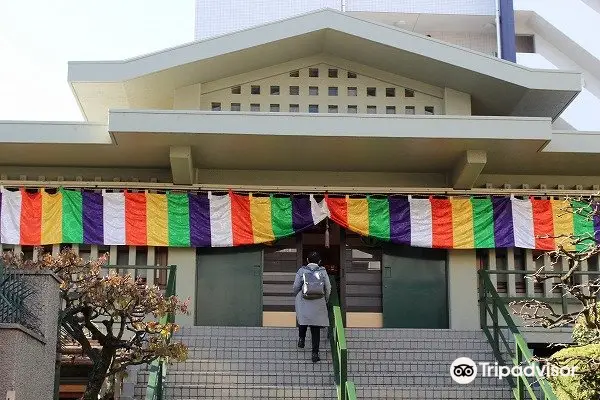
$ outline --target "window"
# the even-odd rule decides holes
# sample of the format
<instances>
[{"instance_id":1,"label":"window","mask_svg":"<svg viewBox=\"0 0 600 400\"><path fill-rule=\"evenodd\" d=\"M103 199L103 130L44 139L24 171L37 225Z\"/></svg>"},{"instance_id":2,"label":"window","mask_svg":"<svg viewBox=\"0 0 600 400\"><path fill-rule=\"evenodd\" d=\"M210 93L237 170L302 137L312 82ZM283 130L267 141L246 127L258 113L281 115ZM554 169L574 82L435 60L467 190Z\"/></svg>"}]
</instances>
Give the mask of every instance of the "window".
<instances>
[{"instance_id":1,"label":"window","mask_svg":"<svg viewBox=\"0 0 600 400\"><path fill-rule=\"evenodd\" d=\"M434 107L432 106L425 106L424 111L425 109L425 115L434 115Z\"/></svg>"},{"instance_id":2,"label":"window","mask_svg":"<svg viewBox=\"0 0 600 400\"><path fill-rule=\"evenodd\" d=\"M405 89L405 97L415 97L414 95L414 91L411 89Z\"/></svg>"},{"instance_id":3,"label":"window","mask_svg":"<svg viewBox=\"0 0 600 400\"><path fill-rule=\"evenodd\" d=\"M239 86L233 86L231 89L231 94L241 94L241 86L237 85Z\"/></svg>"},{"instance_id":4,"label":"window","mask_svg":"<svg viewBox=\"0 0 600 400\"><path fill-rule=\"evenodd\" d=\"M357 96L357 87L348 87L348 96Z\"/></svg>"},{"instance_id":5,"label":"window","mask_svg":"<svg viewBox=\"0 0 600 400\"><path fill-rule=\"evenodd\" d=\"M386 106L386 114L396 114L396 107L394 106Z\"/></svg>"},{"instance_id":6,"label":"window","mask_svg":"<svg viewBox=\"0 0 600 400\"><path fill-rule=\"evenodd\" d=\"M309 105L309 113L318 113L319 111L319 106L314 104L310 104L312 105Z\"/></svg>"},{"instance_id":7,"label":"window","mask_svg":"<svg viewBox=\"0 0 600 400\"><path fill-rule=\"evenodd\" d=\"M330 68L328 71L328 77L331 78L338 78L338 70L334 68Z\"/></svg>"},{"instance_id":8,"label":"window","mask_svg":"<svg viewBox=\"0 0 600 400\"><path fill-rule=\"evenodd\" d=\"M278 86L271 86L270 89L270 94L273 95L279 95L280 93L280 87Z\"/></svg>"},{"instance_id":9,"label":"window","mask_svg":"<svg viewBox=\"0 0 600 400\"><path fill-rule=\"evenodd\" d=\"M251 103L253 104L250 104L250 111L257 112L261 111L260 110L260 104L255 103Z\"/></svg>"},{"instance_id":10,"label":"window","mask_svg":"<svg viewBox=\"0 0 600 400\"><path fill-rule=\"evenodd\" d=\"M336 105L329 105L328 108L328 112L331 113L338 113L338 106Z\"/></svg>"},{"instance_id":11,"label":"window","mask_svg":"<svg viewBox=\"0 0 600 400\"><path fill-rule=\"evenodd\" d=\"M314 96L318 95L319 93L319 88L316 86L310 86L309 89L309 95Z\"/></svg>"},{"instance_id":12,"label":"window","mask_svg":"<svg viewBox=\"0 0 600 400\"><path fill-rule=\"evenodd\" d=\"M317 68L309 68L309 77L319 77L319 69Z\"/></svg>"},{"instance_id":13,"label":"window","mask_svg":"<svg viewBox=\"0 0 600 400\"><path fill-rule=\"evenodd\" d=\"M347 112L351 114L356 114L358 110L358 109L357 105L348 105L348 110Z\"/></svg>"},{"instance_id":14,"label":"window","mask_svg":"<svg viewBox=\"0 0 600 400\"><path fill-rule=\"evenodd\" d=\"M295 71L291 71L289 75L291 77L299 77L299 70L293 70Z\"/></svg>"},{"instance_id":15,"label":"window","mask_svg":"<svg viewBox=\"0 0 600 400\"><path fill-rule=\"evenodd\" d=\"M299 104L290 104L289 107L289 112L299 112Z\"/></svg>"},{"instance_id":16,"label":"window","mask_svg":"<svg viewBox=\"0 0 600 400\"><path fill-rule=\"evenodd\" d=\"M376 95L376 88L374 87L367 87L367 97L375 97Z\"/></svg>"},{"instance_id":17,"label":"window","mask_svg":"<svg viewBox=\"0 0 600 400\"><path fill-rule=\"evenodd\" d=\"M279 112L280 110L280 105L278 104L270 104L270 112Z\"/></svg>"},{"instance_id":18,"label":"window","mask_svg":"<svg viewBox=\"0 0 600 400\"><path fill-rule=\"evenodd\" d=\"M289 94L292 95L299 95L299 86L290 86L289 89Z\"/></svg>"},{"instance_id":19,"label":"window","mask_svg":"<svg viewBox=\"0 0 600 400\"><path fill-rule=\"evenodd\" d=\"M212 102L211 105L211 110L214 111L221 111L221 103L217 102Z\"/></svg>"},{"instance_id":20,"label":"window","mask_svg":"<svg viewBox=\"0 0 600 400\"><path fill-rule=\"evenodd\" d=\"M534 35L516 35L515 46L516 44L516 53L535 53L534 39Z\"/></svg>"},{"instance_id":21,"label":"window","mask_svg":"<svg viewBox=\"0 0 600 400\"><path fill-rule=\"evenodd\" d=\"M386 97L395 97L396 95L396 93L395 88L386 88Z\"/></svg>"},{"instance_id":22,"label":"window","mask_svg":"<svg viewBox=\"0 0 600 400\"><path fill-rule=\"evenodd\" d=\"M260 90L260 86L258 85L252 85L251 88L251 94L254 95L259 95L261 91Z\"/></svg>"},{"instance_id":23,"label":"window","mask_svg":"<svg viewBox=\"0 0 600 400\"><path fill-rule=\"evenodd\" d=\"M357 78L357 74L354 72L350 72L350 70L347 74L347 78L351 79L355 79Z\"/></svg>"},{"instance_id":24,"label":"window","mask_svg":"<svg viewBox=\"0 0 600 400\"><path fill-rule=\"evenodd\" d=\"M241 111L241 104L239 103L231 103L230 108L231 111Z\"/></svg>"},{"instance_id":25,"label":"window","mask_svg":"<svg viewBox=\"0 0 600 400\"><path fill-rule=\"evenodd\" d=\"M410 115L414 115L415 113L415 107L413 106L406 106L405 109L405 114Z\"/></svg>"},{"instance_id":26,"label":"window","mask_svg":"<svg viewBox=\"0 0 600 400\"><path fill-rule=\"evenodd\" d=\"M368 107L367 105L367 114L376 114L377 112L377 107L373 105L369 105Z\"/></svg>"},{"instance_id":27,"label":"window","mask_svg":"<svg viewBox=\"0 0 600 400\"><path fill-rule=\"evenodd\" d=\"M337 96L338 94L338 87L329 87L328 90L328 95L331 96Z\"/></svg>"}]
</instances>

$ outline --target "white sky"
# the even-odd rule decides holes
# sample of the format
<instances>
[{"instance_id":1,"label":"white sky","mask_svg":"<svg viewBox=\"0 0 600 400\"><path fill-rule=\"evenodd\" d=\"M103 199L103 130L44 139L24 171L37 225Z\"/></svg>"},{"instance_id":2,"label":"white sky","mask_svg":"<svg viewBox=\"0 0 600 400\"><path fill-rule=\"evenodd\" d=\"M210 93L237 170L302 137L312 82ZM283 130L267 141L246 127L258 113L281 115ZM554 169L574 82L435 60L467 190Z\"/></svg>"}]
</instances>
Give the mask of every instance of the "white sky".
<instances>
[{"instance_id":1,"label":"white sky","mask_svg":"<svg viewBox=\"0 0 600 400\"><path fill-rule=\"evenodd\" d=\"M0 0L0 120L83 120L67 81L67 61L124 59L192 41L194 37L194 0Z\"/></svg>"}]
</instances>

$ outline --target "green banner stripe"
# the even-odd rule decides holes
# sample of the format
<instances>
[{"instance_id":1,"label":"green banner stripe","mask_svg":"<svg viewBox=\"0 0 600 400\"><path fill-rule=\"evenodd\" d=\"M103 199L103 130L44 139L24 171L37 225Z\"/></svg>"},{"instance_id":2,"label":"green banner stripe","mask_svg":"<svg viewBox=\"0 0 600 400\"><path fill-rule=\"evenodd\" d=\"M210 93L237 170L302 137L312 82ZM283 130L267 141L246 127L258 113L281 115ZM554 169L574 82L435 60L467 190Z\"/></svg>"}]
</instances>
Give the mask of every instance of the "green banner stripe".
<instances>
[{"instance_id":1,"label":"green banner stripe","mask_svg":"<svg viewBox=\"0 0 600 400\"><path fill-rule=\"evenodd\" d=\"M271 220L273 231L275 238L279 238L286 237L294 233L293 224L293 216L292 199L289 197L279 197L271 196Z\"/></svg>"},{"instance_id":2,"label":"green banner stripe","mask_svg":"<svg viewBox=\"0 0 600 400\"><path fill-rule=\"evenodd\" d=\"M62 196L62 239L63 243L83 243L83 201L81 192L70 190L61 190Z\"/></svg>"},{"instance_id":3,"label":"green banner stripe","mask_svg":"<svg viewBox=\"0 0 600 400\"><path fill-rule=\"evenodd\" d=\"M180 246L178 247L190 246L190 228L189 205L188 194L172 193L167 193L168 211L168 238L170 246Z\"/></svg>"},{"instance_id":4,"label":"green banner stripe","mask_svg":"<svg viewBox=\"0 0 600 400\"><path fill-rule=\"evenodd\" d=\"M388 199L381 199L368 197L369 223L369 236L384 240L390 240L390 212Z\"/></svg>"},{"instance_id":5,"label":"green banner stripe","mask_svg":"<svg viewBox=\"0 0 600 400\"><path fill-rule=\"evenodd\" d=\"M590 245L595 245L593 215L592 206L587 203L574 201L571 203L574 213L573 215L574 231L575 236L579 239L585 239L576 245L576 251L584 251L589 248Z\"/></svg>"},{"instance_id":6,"label":"green banner stripe","mask_svg":"<svg viewBox=\"0 0 600 400\"><path fill-rule=\"evenodd\" d=\"M490 198L471 198L473 212L474 240L475 248L495 248L494 231L494 214L492 202Z\"/></svg>"}]
</instances>

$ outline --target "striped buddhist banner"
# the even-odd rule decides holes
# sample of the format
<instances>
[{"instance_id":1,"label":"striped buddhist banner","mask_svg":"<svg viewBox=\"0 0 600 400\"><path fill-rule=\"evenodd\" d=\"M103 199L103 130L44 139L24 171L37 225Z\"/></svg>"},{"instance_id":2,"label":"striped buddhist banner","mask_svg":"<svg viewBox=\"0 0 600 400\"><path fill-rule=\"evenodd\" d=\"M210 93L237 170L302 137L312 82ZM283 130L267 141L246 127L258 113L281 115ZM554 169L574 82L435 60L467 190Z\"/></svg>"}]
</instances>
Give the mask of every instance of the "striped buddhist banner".
<instances>
[{"instance_id":1,"label":"striped buddhist banner","mask_svg":"<svg viewBox=\"0 0 600 400\"><path fill-rule=\"evenodd\" d=\"M340 226L364 236L369 236L385 241L419 247L457 249L500 248L517 247L552 251L558 244L569 250L582 250L599 239L600 218L589 219L581 215L592 212L590 204L560 200L520 199L505 197L485 197L417 198L402 196L323 196L319 202L314 195L267 195L228 193L223 194L201 193L148 193L114 192L98 193L61 189L53 192L1 189L0 194L0 240L3 244L44 245L65 243L84 244L188 247L230 247L272 242L311 227L329 217ZM582 242L573 247L570 239L572 235L589 238L589 243ZM568 207L576 208L580 213L565 212Z\"/></svg>"}]
</instances>

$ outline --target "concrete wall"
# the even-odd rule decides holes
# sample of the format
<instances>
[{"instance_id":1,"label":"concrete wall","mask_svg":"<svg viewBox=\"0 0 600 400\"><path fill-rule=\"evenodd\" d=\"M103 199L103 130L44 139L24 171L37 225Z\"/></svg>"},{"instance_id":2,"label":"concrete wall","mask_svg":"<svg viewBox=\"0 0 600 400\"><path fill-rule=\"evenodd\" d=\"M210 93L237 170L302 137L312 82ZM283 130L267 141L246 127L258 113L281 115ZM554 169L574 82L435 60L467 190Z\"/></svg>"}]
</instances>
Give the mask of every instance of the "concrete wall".
<instances>
[{"instance_id":1,"label":"concrete wall","mask_svg":"<svg viewBox=\"0 0 600 400\"><path fill-rule=\"evenodd\" d=\"M168 265L177 265L176 286L176 295L183 301L190 298L189 314L180 314L176 316L176 323L182 326L194 326L195 306L196 278L196 249L192 248L169 248L168 253Z\"/></svg>"},{"instance_id":2,"label":"concrete wall","mask_svg":"<svg viewBox=\"0 0 600 400\"><path fill-rule=\"evenodd\" d=\"M448 292L450 319L450 329L463 330L479 329L478 288L478 282L476 266L475 250L453 250L448 252Z\"/></svg>"},{"instance_id":3,"label":"concrete wall","mask_svg":"<svg viewBox=\"0 0 600 400\"><path fill-rule=\"evenodd\" d=\"M58 285L58 281L53 274L28 274L23 278L37 287L37 292L28 299L27 303L30 308L39 311L37 315L40 320L40 333L34 332L17 324L0 324L0 397L6 396L8 391L14 391L15 399L20 400L53 400L55 369L58 313L60 305Z\"/></svg>"}]
</instances>

